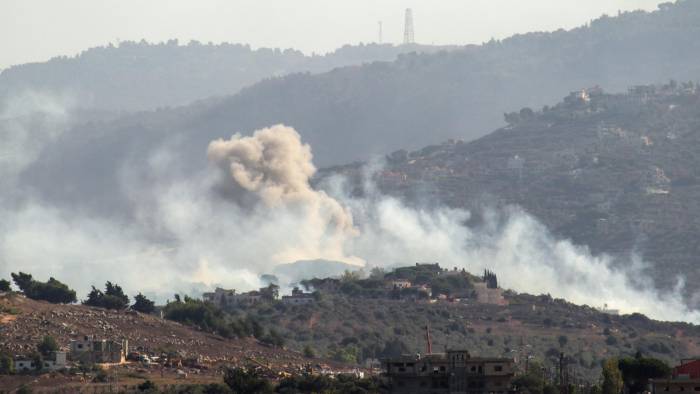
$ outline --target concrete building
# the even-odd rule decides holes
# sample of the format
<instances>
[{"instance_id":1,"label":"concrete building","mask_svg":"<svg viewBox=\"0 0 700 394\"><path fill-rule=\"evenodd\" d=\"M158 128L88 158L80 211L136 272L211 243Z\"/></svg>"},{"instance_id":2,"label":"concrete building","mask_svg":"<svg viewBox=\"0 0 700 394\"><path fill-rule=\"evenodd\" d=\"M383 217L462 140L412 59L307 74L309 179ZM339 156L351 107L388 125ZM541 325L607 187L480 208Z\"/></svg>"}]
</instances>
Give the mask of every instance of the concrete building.
<instances>
[{"instance_id":1,"label":"concrete building","mask_svg":"<svg viewBox=\"0 0 700 394\"><path fill-rule=\"evenodd\" d=\"M404 356L384 361L385 373L390 380L392 393L439 394L504 394L512 392L512 382L514 375L514 363L512 359L502 358L473 358L466 350L453 350L446 353L409 356Z\"/></svg>"},{"instance_id":2,"label":"concrete building","mask_svg":"<svg viewBox=\"0 0 700 394\"><path fill-rule=\"evenodd\" d=\"M71 340L70 345L70 354L71 360L86 363L125 363L128 352L128 340L125 339L120 341L108 340L103 339L99 341L90 335L85 335L76 340Z\"/></svg>"},{"instance_id":3,"label":"concrete building","mask_svg":"<svg viewBox=\"0 0 700 394\"><path fill-rule=\"evenodd\" d=\"M477 302L486 304L499 305L505 305L506 301L502 294L502 289L498 288L490 288L486 282L478 282L473 284L474 286L474 290L476 294Z\"/></svg>"},{"instance_id":4,"label":"concrete building","mask_svg":"<svg viewBox=\"0 0 700 394\"><path fill-rule=\"evenodd\" d=\"M286 304L295 305L303 305L315 303L315 299L312 293L305 293L296 286L292 291L292 295L288 296L282 296L282 302Z\"/></svg>"},{"instance_id":5,"label":"concrete building","mask_svg":"<svg viewBox=\"0 0 700 394\"><path fill-rule=\"evenodd\" d=\"M27 359L22 357L19 357L14 360L14 365L15 371L19 373L24 372L28 372L36 370L36 365L34 361L34 360Z\"/></svg>"},{"instance_id":6,"label":"concrete building","mask_svg":"<svg viewBox=\"0 0 700 394\"><path fill-rule=\"evenodd\" d=\"M51 353L50 357L42 361L43 363L42 369L50 371L55 371L67 368L67 353L64 351L56 351Z\"/></svg>"},{"instance_id":7,"label":"concrete building","mask_svg":"<svg viewBox=\"0 0 700 394\"><path fill-rule=\"evenodd\" d=\"M202 297L204 301L210 302L218 307L223 308L235 306L244 306L253 305L267 299L273 300L278 298L279 294L278 292L279 286L272 284L267 287L262 288L257 291L252 291L244 293L237 293L235 289L228 290L220 288L216 288L214 292L203 293Z\"/></svg>"}]
</instances>

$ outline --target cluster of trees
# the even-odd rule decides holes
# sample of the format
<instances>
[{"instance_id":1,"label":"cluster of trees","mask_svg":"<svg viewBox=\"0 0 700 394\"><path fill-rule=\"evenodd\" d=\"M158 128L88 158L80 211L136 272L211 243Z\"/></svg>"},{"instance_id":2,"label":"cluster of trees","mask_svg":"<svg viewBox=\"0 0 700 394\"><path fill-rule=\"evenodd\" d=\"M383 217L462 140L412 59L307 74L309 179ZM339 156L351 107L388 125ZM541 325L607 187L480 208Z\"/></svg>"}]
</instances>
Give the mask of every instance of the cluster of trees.
<instances>
[{"instance_id":1,"label":"cluster of trees","mask_svg":"<svg viewBox=\"0 0 700 394\"><path fill-rule=\"evenodd\" d=\"M334 378L321 375L300 375L286 378L282 380L275 386L267 379L260 374L256 368L239 367L241 368L228 368L225 373L224 380L228 387L237 393L324 393L383 393L388 392L388 387L379 377L359 378L352 376L341 375Z\"/></svg>"},{"instance_id":2,"label":"cluster of trees","mask_svg":"<svg viewBox=\"0 0 700 394\"><path fill-rule=\"evenodd\" d=\"M77 302L76 292L63 283L52 277L46 282L41 282L33 279L32 275L22 272L10 273L15 284L27 298L61 304L68 304ZM134 304L130 306L128 297L120 286L109 281L105 285L105 292L101 291L93 286L87 297L82 303L85 305L110 309L126 309L130 307L133 310L144 313L151 313L155 311L155 303L139 292L134 298ZM12 291L9 281L2 279L0 282L0 292Z\"/></svg>"},{"instance_id":3,"label":"cluster of trees","mask_svg":"<svg viewBox=\"0 0 700 394\"><path fill-rule=\"evenodd\" d=\"M253 337L264 343L280 347L284 346L286 340L274 329L266 330L258 321L249 315L242 318L233 318L212 304L186 296L182 298L176 294L174 301L168 302L163 309L164 318L196 327L204 331L215 333L227 338L236 338Z\"/></svg>"},{"instance_id":4,"label":"cluster of trees","mask_svg":"<svg viewBox=\"0 0 700 394\"><path fill-rule=\"evenodd\" d=\"M105 291L103 292L92 286L92 289L83 303L85 305L110 309L126 309L129 305L129 299L127 295L125 295L121 287L108 281L105 285Z\"/></svg>"},{"instance_id":5,"label":"cluster of trees","mask_svg":"<svg viewBox=\"0 0 700 394\"><path fill-rule=\"evenodd\" d=\"M17 273L11 273L12 279L20 290L24 293L26 297L37 300L42 300L54 303L73 303L77 301L76 295L75 291L71 289L66 285L52 277L46 282L42 282L34 280L32 275L21 272Z\"/></svg>"}]
</instances>

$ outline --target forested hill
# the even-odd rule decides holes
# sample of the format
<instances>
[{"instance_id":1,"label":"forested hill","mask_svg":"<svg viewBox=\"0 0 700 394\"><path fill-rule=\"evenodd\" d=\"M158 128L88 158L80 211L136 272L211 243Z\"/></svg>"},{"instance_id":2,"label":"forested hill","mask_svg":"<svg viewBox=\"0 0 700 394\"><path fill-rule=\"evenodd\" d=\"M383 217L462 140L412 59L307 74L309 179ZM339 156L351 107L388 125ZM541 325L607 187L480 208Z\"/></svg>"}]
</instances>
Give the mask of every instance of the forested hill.
<instances>
[{"instance_id":1,"label":"forested hill","mask_svg":"<svg viewBox=\"0 0 700 394\"><path fill-rule=\"evenodd\" d=\"M376 61L393 61L398 54L411 51L437 51L448 47L417 46L368 45L346 46L326 55L306 55L297 50L260 48L255 50L246 45L224 43L216 45L192 41L186 45L180 45L176 39L160 44L126 41L119 44L92 48L72 57L60 56L45 62L19 65L8 68L0 73L0 111L4 101L27 92L51 95L61 99L67 99L79 108L118 111L148 110L160 107L188 104L193 101L216 95L230 95L265 78L277 77L296 72L323 72L338 67Z\"/></svg>"},{"instance_id":2,"label":"forested hill","mask_svg":"<svg viewBox=\"0 0 700 394\"><path fill-rule=\"evenodd\" d=\"M604 252L625 257L619 262L629 262L630 253L638 253L650 266L648 272L661 287L671 288L679 277L686 278L688 300L697 307L697 284L700 280L700 271L696 268L700 249L697 239L700 228L700 96L699 85L672 83L662 86L637 86L625 94L608 95L596 88L572 94L557 105L535 112L528 108L506 115L510 125L471 143L453 141L412 152L398 151L389 156L387 168L377 178L383 192L419 199L419 191L427 191L451 206L470 208L477 216L483 206L517 204L538 218L559 235L591 247L594 253ZM356 165L333 169L352 176L360 170Z\"/></svg>"},{"instance_id":3,"label":"forested hill","mask_svg":"<svg viewBox=\"0 0 700 394\"><path fill-rule=\"evenodd\" d=\"M149 157L164 147L180 158L182 168L192 172L204 168L206 146L215 138L228 138L235 132L249 133L258 128L281 122L294 127L301 133L303 141L311 145L316 166L346 163L403 148L416 148L452 138L473 139L503 125L503 114L525 106L536 107L556 101L570 91L598 84L609 90L674 78L680 81L700 79L700 1L681 1L651 13L635 12L595 20L590 25L568 31L526 34L498 42L447 52L402 55L394 62L381 62L337 69L320 75L297 74L263 81L233 96L172 109L136 114L114 122L86 124L63 134L58 143L50 145L22 179L50 199L81 200L85 206L97 206L99 212L108 212L115 207L100 198L125 202L119 187L118 169L126 164L147 168ZM61 195L56 195L55 181L63 185Z\"/></svg>"}]
</instances>

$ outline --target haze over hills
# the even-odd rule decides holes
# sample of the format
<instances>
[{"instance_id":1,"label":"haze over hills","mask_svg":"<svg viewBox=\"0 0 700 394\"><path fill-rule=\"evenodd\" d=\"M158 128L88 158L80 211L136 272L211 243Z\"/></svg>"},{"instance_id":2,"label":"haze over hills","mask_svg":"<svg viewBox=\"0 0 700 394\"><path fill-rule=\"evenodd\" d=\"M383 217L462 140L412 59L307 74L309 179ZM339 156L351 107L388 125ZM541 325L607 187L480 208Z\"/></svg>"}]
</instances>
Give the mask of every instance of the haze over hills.
<instances>
[{"instance_id":1,"label":"haze over hills","mask_svg":"<svg viewBox=\"0 0 700 394\"><path fill-rule=\"evenodd\" d=\"M647 277L660 287L672 290L681 278L686 285L686 297L697 308L699 293L695 285L700 279L696 266L700 252L694 239L700 228L698 198L700 182L694 169L700 167L697 152L700 148L700 95L696 84L678 84L674 82L663 86L638 86L623 94L606 94L596 89L574 93L558 104L534 113L528 109L506 115L510 125L478 140L468 143L453 141L410 152L402 150L388 156L386 167L376 176L377 183L383 192L418 202L434 199L453 207L472 211L471 225L476 226L488 216L488 210L517 205L533 215L558 235L590 247L594 254L606 253L614 256L614 264L625 271L643 287L648 287ZM325 175L341 173L351 178L361 177L365 170L357 165L332 169ZM644 261L649 265L635 268L635 259Z\"/></svg>"},{"instance_id":2,"label":"haze over hills","mask_svg":"<svg viewBox=\"0 0 700 394\"><path fill-rule=\"evenodd\" d=\"M127 159L131 166L145 165L149 156L166 146L183 159L180 167L187 172L199 171L205 164L202 154L211 140L280 123L295 127L313 148L315 164L319 166L347 163L402 148L416 148L451 138L471 140L503 125L502 114L525 106L538 107L555 101L572 90L599 85L610 91L623 90L632 85L667 81L671 78L681 81L700 79L700 43L695 39L699 34L700 6L697 2L681 1L652 13L638 12L624 13L616 17L604 17L578 29L548 33L532 33L450 52L400 55L398 60L336 69L320 75L298 74L263 81L233 96L199 103L186 107L127 116L115 122L84 125L67 132L37 162L26 181L44 194L55 188L42 179L61 180L69 200L79 194L89 206L97 206L104 212L114 211L114 204L103 203L101 193L89 194L97 189L91 180L98 180L100 190L119 201L118 169ZM88 174L84 163L93 163Z\"/></svg>"},{"instance_id":3,"label":"haze over hills","mask_svg":"<svg viewBox=\"0 0 700 394\"><path fill-rule=\"evenodd\" d=\"M193 294L214 285L254 288L259 274L272 272L274 265L302 260L324 260L387 265L419 259L480 270L497 260L514 263L512 275L523 275L517 264L546 257L545 265L528 265L530 280L515 290L542 292L571 277L589 275L574 286L557 288L561 296L579 303L615 299L634 312L642 309L629 301L644 305L643 311L657 318L697 320L674 294L660 302L652 286L639 286L595 256L557 237L571 237L579 244L591 243L594 251L630 253L646 243L644 237L630 237L627 230L641 212L638 201L624 206L607 222L621 242L607 248L606 239L586 226L566 228L581 210L557 194L559 183L542 185L532 181L534 202L529 202L510 189L512 179L501 178L499 172L487 171L472 190L470 182L442 185L441 163L428 178L406 178L406 189L387 190L396 195L419 196L434 185L450 207L471 208L471 192L491 189L494 196L504 189L504 201L521 202L527 212L510 215L484 233L463 226L470 214L440 206L440 200L430 200L428 213L381 195L358 201L353 194L318 191L309 186L315 165L342 162L458 136L467 139L486 133L490 124L502 124L502 112L565 95L572 88L597 84L617 90L639 81L697 78L698 70L696 37L700 8L695 1L664 5L655 13L635 12L595 21L588 27L548 34L535 33L452 52L402 56L396 61L348 67L317 75L298 74L266 80L234 96L204 100L187 106L126 115L117 119L54 129L36 122L35 109L73 124L81 122L57 102L6 114L3 132L16 137L19 154L6 156L0 149L0 160L10 163L0 207L7 220L0 224L0 249L7 273L14 266L40 267L41 256L50 255L60 273L90 272L90 280L116 263L130 266L115 279L129 288L146 276L156 278L147 290L156 295L163 282ZM623 166L600 168L601 189L573 189L571 200L615 207L621 181L642 175ZM633 125L636 133L653 141L661 137L641 134L646 122L658 121L656 109L632 105L630 112L603 112ZM670 145L662 164L639 160L648 179L663 179L652 165L669 175L674 149L682 151L687 145ZM580 140L558 140L556 147L544 144L552 138L522 133L524 140L512 143L565 151ZM586 130L601 126L586 116L599 114L597 107L582 115L562 109L565 119L579 119ZM485 164L509 166L497 145L481 152ZM519 128L540 117L527 109L506 118ZM687 249L667 265L679 271L691 261L693 249ZM229 138L236 130L246 132L283 120L299 130L279 126ZM658 254L664 258L681 249L659 243ZM530 212L554 230L554 235L526 213ZM674 279L667 276L657 282L665 290ZM498 132L470 146L479 146L503 133ZM24 247L34 242L46 246L45 250ZM643 256L655 263L663 261L644 251ZM691 110L680 120L693 123ZM626 145L604 145L626 152ZM508 244L513 238L525 239L516 245ZM543 281L539 269L551 276ZM573 132L566 124L560 133Z\"/></svg>"},{"instance_id":4,"label":"haze over hills","mask_svg":"<svg viewBox=\"0 0 700 394\"><path fill-rule=\"evenodd\" d=\"M152 44L143 41L139 42L125 41L118 44L88 49L73 57L61 56L42 63L23 64L7 68L0 73L0 113L10 99L28 92L57 97L70 102L76 108L109 111L129 111L150 110L162 107L183 105L212 96L235 94L242 88L267 78L278 77L297 72L319 73L338 67L376 61L393 61L398 54L412 51L431 52L450 48L424 45L394 46L389 44L347 45L327 55L307 55L292 49L265 48L253 49L248 45L224 43L216 45L192 41L183 46L176 40Z\"/></svg>"}]
</instances>

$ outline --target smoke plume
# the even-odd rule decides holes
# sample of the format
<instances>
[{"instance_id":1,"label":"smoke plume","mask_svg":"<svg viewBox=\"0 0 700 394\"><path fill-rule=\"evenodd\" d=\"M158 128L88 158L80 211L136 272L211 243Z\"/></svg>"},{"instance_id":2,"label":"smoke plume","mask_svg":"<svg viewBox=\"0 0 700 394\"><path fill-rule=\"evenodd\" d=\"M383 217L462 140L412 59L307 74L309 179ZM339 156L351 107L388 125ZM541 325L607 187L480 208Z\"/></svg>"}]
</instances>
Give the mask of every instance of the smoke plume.
<instances>
[{"instance_id":1,"label":"smoke plume","mask_svg":"<svg viewBox=\"0 0 700 394\"><path fill-rule=\"evenodd\" d=\"M279 125L256 131L250 136L234 135L231 139L212 141L206 152L211 165L194 174L177 171L179 159L177 144L160 146L144 163L127 160L121 163L119 188L132 211L128 219L92 216L80 210L63 207L35 198L30 189L14 190L0 189L0 276L20 270L34 274L40 280L52 275L72 285L83 297L92 285L101 286L107 279L120 284L131 294L141 291L162 301L179 291L195 295L217 285L245 290L259 286L259 275L292 261L323 259L360 265L387 267L424 261L438 262L444 267L459 267L477 273L486 268L496 271L502 286L519 291L563 297L577 303L601 306L605 303L626 312L642 312L654 318L700 322L700 314L687 308L679 292L661 293L653 289L652 281L641 274L644 263L632 256L620 271L608 256L594 256L585 248L555 237L540 222L516 207L486 212L482 225L467 227L470 212L437 205L418 207L408 205L399 199L382 195L372 185L372 169L368 168L362 197L352 194L345 178L330 178L318 189L309 184L315 173L311 150L292 128ZM8 173L21 178L21 169L52 146L49 136L38 146L23 142L3 151L6 157L20 158ZM31 141L37 130L15 123L0 130L18 141ZM60 132L45 122L39 135L50 136Z\"/></svg>"}]
</instances>

